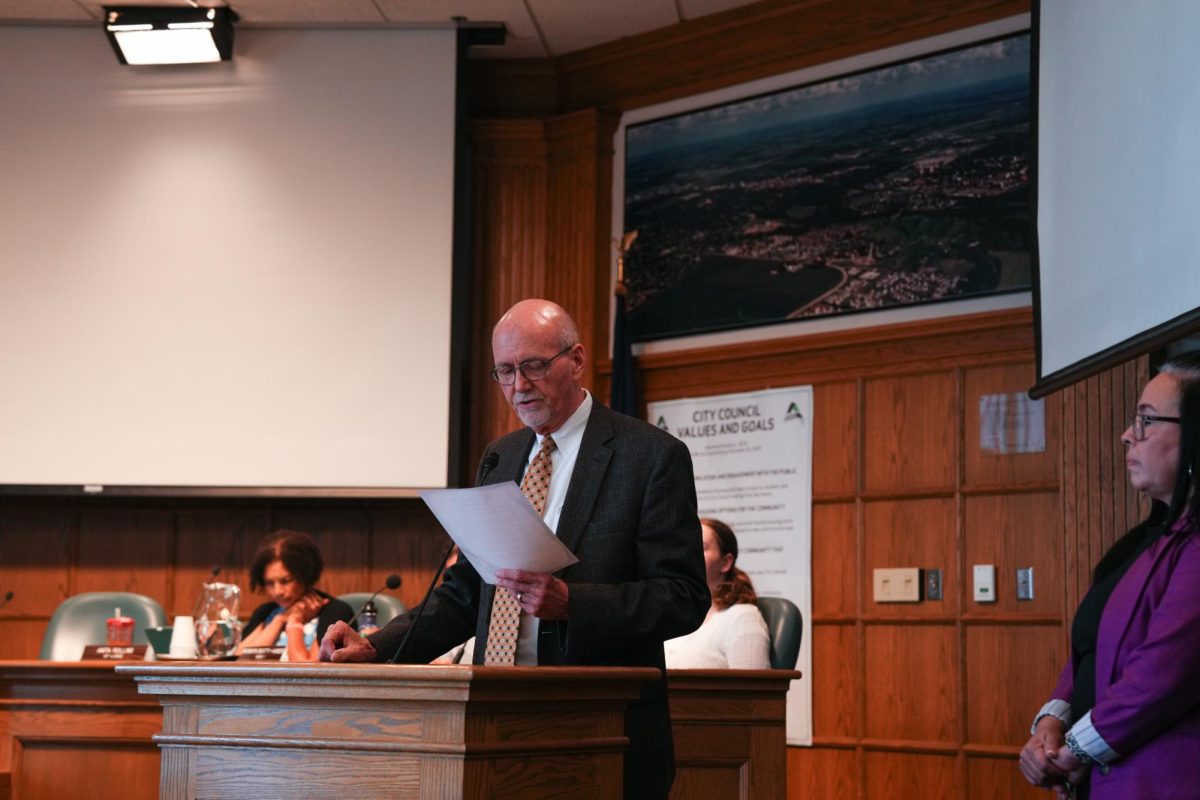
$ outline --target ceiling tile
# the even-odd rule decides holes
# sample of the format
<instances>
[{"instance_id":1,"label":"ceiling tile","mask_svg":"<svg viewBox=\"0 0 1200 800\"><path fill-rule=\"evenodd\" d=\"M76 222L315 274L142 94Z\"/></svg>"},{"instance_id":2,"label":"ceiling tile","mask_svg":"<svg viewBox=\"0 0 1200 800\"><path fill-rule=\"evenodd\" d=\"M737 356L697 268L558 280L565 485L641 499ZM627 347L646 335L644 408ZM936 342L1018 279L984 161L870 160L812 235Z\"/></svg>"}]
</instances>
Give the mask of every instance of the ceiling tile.
<instances>
[{"instance_id":1,"label":"ceiling tile","mask_svg":"<svg viewBox=\"0 0 1200 800\"><path fill-rule=\"evenodd\" d=\"M372 0L231 0L227 3L222 0L197 0L196 4L202 7L219 7L227 5L232 7L243 23L255 25L326 25L383 23L384 19ZM181 0L112 0L109 5L176 5L185 7L189 4ZM102 18L102 7L107 0L78 0L79 4L84 6L98 19ZM0 0L2 4L10 0Z\"/></svg>"},{"instance_id":2,"label":"ceiling tile","mask_svg":"<svg viewBox=\"0 0 1200 800\"><path fill-rule=\"evenodd\" d=\"M324 25L378 23L386 21L372 0L230 0L230 4L245 23L266 25L279 24Z\"/></svg>"},{"instance_id":3,"label":"ceiling tile","mask_svg":"<svg viewBox=\"0 0 1200 800\"><path fill-rule=\"evenodd\" d=\"M544 0L529 0L529 4L554 56L625 37L673 25L679 22L674 0Z\"/></svg>"},{"instance_id":4,"label":"ceiling tile","mask_svg":"<svg viewBox=\"0 0 1200 800\"><path fill-rule=\"evenodd\" d=\"M95 4L94 16L89 16L87 11L73 0L0 0L0 20L15 21L41 21L84 22L101 20L102 14L99 4Z\"/></svg>"},{"instance_id":5,"label":"ceiling tile","mask_svg":"<svg viewBox=\"0 0 1200 800\"><path fill-rule=\"evenodd\" d=\"M504 22L509 35L503 48L490 47L473 50L471 55L486 57L498 55L522 58L543 58L547 56L535 26L522 0L375 0L388 20L395 22L444 22L458 15L474 22Z\"/></svg>"},{"instance_id":6,"label":"ceiling tile","mask_svg":"<svg viewBox=\"0 0 1200 800\"><path fill-rule=\"evenodd\" d=\"M544 59L679 23L676 0L228 0L245 24L257 26L311 25L316 26L348 26L443 22L457 15L471 20L504 22L509 32L509 41L503 47L472 50L473 58L511 57ZM86 24L103 19L102 0L0 0L0 21L21 23ZM733 7L749 4L750 0L678 0L687 20ZM191 0L118 0L127 5L173 4L183 6ZM224 0L194 0L201 6L225 6Z\"/></svg>"}]
</instances>

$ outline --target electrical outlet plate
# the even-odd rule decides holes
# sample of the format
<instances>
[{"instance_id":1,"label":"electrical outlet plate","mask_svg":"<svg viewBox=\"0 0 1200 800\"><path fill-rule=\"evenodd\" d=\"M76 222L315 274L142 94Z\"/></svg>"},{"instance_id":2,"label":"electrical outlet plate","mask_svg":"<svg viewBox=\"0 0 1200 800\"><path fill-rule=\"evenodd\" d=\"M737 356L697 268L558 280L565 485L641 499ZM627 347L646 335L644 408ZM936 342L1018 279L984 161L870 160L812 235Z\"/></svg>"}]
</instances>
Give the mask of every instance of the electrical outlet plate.
<instances>
[{"instance_id":1,"label":"electrical outlet plate","mask_svg":"<svg viewBox=\"0 0 1200 800\"><path fill-rule=\"evenodd\" d=\"M873 569L873 576L874 598L875 602L920 602L921 581L919 568L892 568L890 569Z\"/></svg>"},{"instance_id":2,"label":"electrical outlet plate","mask_svg":"<svg viewBox=\"0 0 1200 800\"><path fill-rule=\"evenodd\" d=\"M924 599L932 601L939 601L943 599L942 569L937 568L924 569Z\"/></svg>"}]
</instances>

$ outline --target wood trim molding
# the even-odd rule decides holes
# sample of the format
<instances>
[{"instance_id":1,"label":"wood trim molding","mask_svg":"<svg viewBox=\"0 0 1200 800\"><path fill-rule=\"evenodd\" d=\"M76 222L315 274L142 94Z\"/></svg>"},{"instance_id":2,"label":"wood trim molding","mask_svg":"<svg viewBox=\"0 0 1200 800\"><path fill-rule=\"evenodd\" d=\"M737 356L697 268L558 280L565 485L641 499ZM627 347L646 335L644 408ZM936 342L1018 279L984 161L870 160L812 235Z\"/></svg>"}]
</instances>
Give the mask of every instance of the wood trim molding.
<instances>
[{"instance_id":1,"label":"wood trim molding","mask_svg":"<svg viewBox=\"0 0 1200 800\"><path fill-rule=\"evenodd\" d=\"M589 109L558 117L548 123L550 184L549 237L547 296L560 302L576 319L584 346L591 355L586 385L597 386L599 355L608 353L608 304L596 301L611 294L609 284L613 139L619 120L616 115L595 109Z\"/></svg>"},{"instance_id":2,"label":"wood trim molding","mask_svg":"<svg viewBox=\"0 0 1200 800\"><path fill-rule=\"evenodd\" d=\"M962 354L971 353L973 363L1015 363L1033 357L1032 313L1028 307L875 327L640 356L637 360L646 402L660 400L703 389L708 395L746 382L747 373L755 376L757 384L768 386L804 374L806 382L818 383L844 380L846 374L891 375L955 368ZM601 364L602 375L611 375L611 361ZM743 365L736 370L728 369L731 364Z\"/></svg>"},{"instance_id":3,"label":"wood trim molding","mask_svg":"<svg viewBox=\"0 0 1200 800\"><path fill-rule=\"evenodd\" d=\"M900 345L911 343L918 340L981 334L995 334L1016 326L1032 326L1032 311L1026 307L884 325L766 340L644 356L640 357L648 366L658 367L689 363L718 362L753 352L764 355L820 351L856 347L874 343ZM927 353L912 353L912 359L925 361Z\"/></svg>"}]
</instances>

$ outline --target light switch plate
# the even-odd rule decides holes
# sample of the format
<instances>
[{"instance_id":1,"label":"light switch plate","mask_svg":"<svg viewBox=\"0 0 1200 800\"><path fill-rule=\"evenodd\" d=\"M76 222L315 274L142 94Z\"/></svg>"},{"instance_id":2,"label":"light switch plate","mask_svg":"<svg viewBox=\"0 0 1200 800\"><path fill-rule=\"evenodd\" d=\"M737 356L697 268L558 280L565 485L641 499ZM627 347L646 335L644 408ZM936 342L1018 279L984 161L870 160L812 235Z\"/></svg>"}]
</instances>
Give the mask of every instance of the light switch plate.
<instances>
[{"instance_id":1,"label":"light switch plate","mask_svg":"<svg viewBox=\"0 0 1200 800\"><path fill-rule=\"evenodd\" d=\"M878 568L873 570L874 601L879 602L920 602L920 568L892 568L888 569Z\"/></svg>"},{"instance_id":2,"label":"light switch plate","mask_svg":"<svg viewBox=\"0 0 1200 800\"><path fill-rule=\"evenodd\" d=\"M1017 582L1016 599L1020 601L1023 600L1032 600L1034 597L1034 582L1033 567L1027 567L1016 569Z\"/></svg>"},{"instance_id":3,"label":"light switch plate","mask_svg":"<svg viewBox=\"0 0 1200 800\"><path fill-rule=\"evenodd\" d=\"M973 565L974 586L973 597L976 602L989 603L996 601L995 578L995 565Z\"/></svg>"}]
</instances>

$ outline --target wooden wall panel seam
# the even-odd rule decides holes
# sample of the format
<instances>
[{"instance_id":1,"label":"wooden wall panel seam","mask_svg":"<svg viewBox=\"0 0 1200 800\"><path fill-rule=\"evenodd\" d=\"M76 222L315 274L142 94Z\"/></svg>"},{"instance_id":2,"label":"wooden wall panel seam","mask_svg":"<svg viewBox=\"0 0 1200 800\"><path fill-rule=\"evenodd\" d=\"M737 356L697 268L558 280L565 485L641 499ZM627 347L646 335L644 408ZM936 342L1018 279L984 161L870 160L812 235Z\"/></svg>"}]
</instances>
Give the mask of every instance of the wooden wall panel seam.
<instances>
[{"instance_id":1,"label":"wooden wall panel seam","mask_svg":"<svg viewBox=\"0 0 1200 800\"><path fill-rule=\"evenodd\" d=\"M960 366L955 369L955 406L957 412L954 416L955 432L955 534L956 560L959 566L958 572L963 589L962 599L957 606L955 630L960 679L957 687L959 695L959 712L956 716L956 726L959 746L955 758L961 786L967 786L969 778L966 760L961 747L969 739L968 720L971 697L968 677L970 673L967 644L962 617L966 612L966 588L968 581L966 550L966 512L962 489L966 476L966 445L965 370Z\"/></svg>"},{"instance_id":2,"label":"wooden wall panel seam","mask_svg":"<svg viewBox=\"0 0 1200 800\"><path fill-rule=\"evenodd\" d=\"M866 413L866 379L860 375L855 379L856 391L855 434L855 491L857 495L855 502L855 553L856 571L859 576L865 575L866 565L865 519L866 507L862 495L865 489ZM855 627L859 675L860 699L856 710L858 741L855 751L856 760L859 776L857 793L859 800L865 800L868 775L865 750L862 745L862 738L867 729L868 721L866 693L865 689L869 681L866 630L863 620L866 610L863 599L864 593L861 588L855 592L857 620ZM814 670L818 667L814 655Z\"/></svg>"},{"instance_id":3,"label":"wooden wall panel seam","mask_svg":"<svg viewBox=\"0 0 1200 800\"><path fill-rule=\"evenodd\" d=\"M972 486L963 486L958 492L963 498L974 497L984 497L996 495L1010 496L1020 494L1033 494L1059 491L1061 484L1057 481L1036 481L1038 482L1003 484L980 484Z\"/></svg>"}]
</instances>

